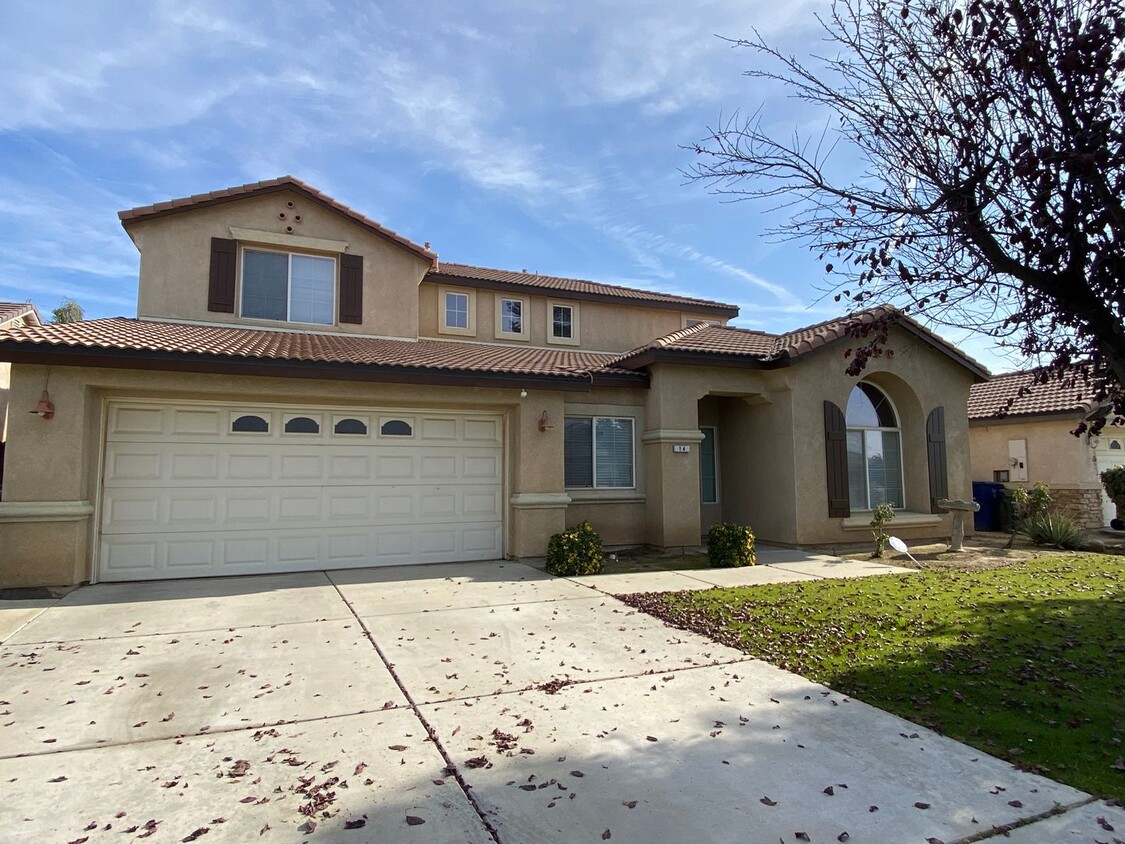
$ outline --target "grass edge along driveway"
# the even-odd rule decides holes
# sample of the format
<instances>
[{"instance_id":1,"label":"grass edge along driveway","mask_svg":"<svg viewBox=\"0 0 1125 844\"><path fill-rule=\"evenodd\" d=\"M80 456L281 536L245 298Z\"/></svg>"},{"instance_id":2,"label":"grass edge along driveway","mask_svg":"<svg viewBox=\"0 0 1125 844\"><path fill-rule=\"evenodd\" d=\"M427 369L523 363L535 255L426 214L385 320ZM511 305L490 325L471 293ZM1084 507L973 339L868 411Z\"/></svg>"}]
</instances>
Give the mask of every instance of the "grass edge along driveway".
<instances>
[{"instance_id":1,"label":"grass edge along driveway","mask_svg":"<svg viewBox=\"0 0 1125 844\"><path fill-rule=\"evenodd\" d=\"M1125 800L1125 558L1103 555L1053 555L989 571L923 571L915 574L777 584L690 592L619 595L622 600L677 627L695 631L1033 771L1103 797Z\"/></svg>"}]
</instances>

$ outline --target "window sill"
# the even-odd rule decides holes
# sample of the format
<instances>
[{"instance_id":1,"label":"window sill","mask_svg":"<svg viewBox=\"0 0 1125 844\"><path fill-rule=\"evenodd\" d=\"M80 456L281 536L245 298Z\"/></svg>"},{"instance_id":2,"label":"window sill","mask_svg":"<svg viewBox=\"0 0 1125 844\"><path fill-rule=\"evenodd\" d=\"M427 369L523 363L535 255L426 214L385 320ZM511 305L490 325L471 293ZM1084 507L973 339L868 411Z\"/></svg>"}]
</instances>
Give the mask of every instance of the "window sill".
<instances>
[{"instance_id":1,"label":"window sill","mask_svg":"<svg viewBox=\"0 0 1125 844\"><path fill-rule=\"evenodd\" d=\"M567 492L573 504L602 503L642 503L646 500L646 496L634 489L624 490L602 489L568 489Z\"/></svg>"},{"instance_id":2,"label":"window sill","mask_svg":"<svg viewBox=\"0 0 1125 844\"><path fill-rule=\"evenodd\" d=\"M923 527L936 526L943 523L943 515L906 511L896 511L894 519L886 525L885 529ZM870 530L871 512L869 511L863 515L849 517L842 520L841 525L844 530Z\"/></svg>"},{"instance_id":3,"label":"window sill","mask_svg":"<svg viewBox=\"0 0 1125 844\"><path fill-rule=\"evenodd\" d=\"M577 337L566 338L562 337L548 336L547 341L549 344L556 345L568 345L575 346L580 345L580 341Z\"/></svg>"},{"instance_id":4,"label":"window sill","mask_svg":"<svg viewBox=\"0 0 1125 844\"><path fill-rule=\"evenodd\" d=\"M448 335L472 337L476 336L475 328L459 328L440 325L438 329L438 333Z\"/></svg>"}]
</instances>

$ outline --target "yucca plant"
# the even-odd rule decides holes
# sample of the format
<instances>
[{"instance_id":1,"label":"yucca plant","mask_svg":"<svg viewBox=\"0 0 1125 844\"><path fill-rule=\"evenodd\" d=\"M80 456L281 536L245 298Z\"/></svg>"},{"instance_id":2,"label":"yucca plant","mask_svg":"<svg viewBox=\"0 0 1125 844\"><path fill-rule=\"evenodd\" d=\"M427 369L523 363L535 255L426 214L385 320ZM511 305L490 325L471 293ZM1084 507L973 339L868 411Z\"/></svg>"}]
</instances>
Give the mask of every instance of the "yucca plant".
<instances>
[{"instance_id":1,"label":"yucca plant","mask_svg":"<svg viewBox=\"0 0 1125 844\"><path fill-rule=\"evenodd\" d=\"M1036 514L1022 521L1020 529L1035 545L1046 545L1068 550L1079 550L1083 544L1082 531L1074 520L1066 514L1055 512L1045 512Z\"/></svg>"}]
</instances>

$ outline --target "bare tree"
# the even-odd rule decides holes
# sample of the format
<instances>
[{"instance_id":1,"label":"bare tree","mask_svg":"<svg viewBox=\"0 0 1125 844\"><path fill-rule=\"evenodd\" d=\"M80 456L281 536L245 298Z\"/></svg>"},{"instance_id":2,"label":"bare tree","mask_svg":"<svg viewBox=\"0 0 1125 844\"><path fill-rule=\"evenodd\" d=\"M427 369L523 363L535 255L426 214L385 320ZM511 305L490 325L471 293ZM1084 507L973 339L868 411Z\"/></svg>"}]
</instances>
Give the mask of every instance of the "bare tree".
<instances>
[{"instance_id":1,"label":"bare tree","mask_svg":"<svg viewBox=\"0 0 1125 844\"><path fill-rule=\"evenodd\" d=\"M1044 377L1080 378L1105 409L1088 427L1096 433L1110 414L1125 414L1125 132L1125 0L838 0L820 22L828 48L825 55L803 59L783 53L759 37L732 42L758 52L763 65L746 72L752 78L781 85L790 95L832 115L833 126L822 135L781 140L764 130L761 113L727 120L693 148L699 157L688 175L733 198L774 199L794 216L773 234L804 240L825 262L829 291L858 307L887 302L939 324L974 328L1047 365ZM856 330L862 341L848 368L858 374L872 355L880 355L887 329L886 321ZM845 146L860 159L850 171L839 165Z\"/></svg>"}]
</instances>

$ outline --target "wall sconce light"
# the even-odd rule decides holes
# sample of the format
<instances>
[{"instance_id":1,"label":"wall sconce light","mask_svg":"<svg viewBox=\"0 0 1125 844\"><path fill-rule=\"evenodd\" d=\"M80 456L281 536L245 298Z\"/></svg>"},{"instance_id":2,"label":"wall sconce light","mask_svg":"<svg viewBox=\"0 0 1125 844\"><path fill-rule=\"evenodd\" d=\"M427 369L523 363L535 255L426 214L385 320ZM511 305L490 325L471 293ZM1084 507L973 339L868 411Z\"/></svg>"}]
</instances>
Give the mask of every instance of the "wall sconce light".
<instances>
[{"instance_id":1,"label":"wall sconce light","mask_svg":"<svg viewBox=\"0 0 1125 844\"><path fill-rule=\"evenodd\" d=\"M520 394L520 398L525 398L529 395L526 389L521 389Z\"/></svg>"},{"instance_id":2,"label":"wall sconce light","mask_svg":"<svg viewBox=\"0 0 1125 844\"><path fill-rule=\"evenodd\" d=\"M541 414L538 420L538 431L543 432L555 426L549 424L549 417L547 411L544 410Z\"/></svg>"},{"instance_id":3,"label":"wall sconce light","mask_svg":"<svg viewBox=\"0 0 1125 844\"><path fill-rule=\"evenodd\" d=\"M35 408L29 412L39 416L44 419L51 419L55 413L55 408L49 397L48 391L44 389L38 402Z\"/></svg>"}]
</instances>

